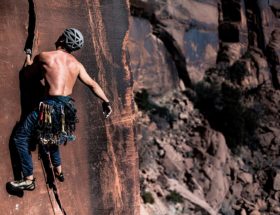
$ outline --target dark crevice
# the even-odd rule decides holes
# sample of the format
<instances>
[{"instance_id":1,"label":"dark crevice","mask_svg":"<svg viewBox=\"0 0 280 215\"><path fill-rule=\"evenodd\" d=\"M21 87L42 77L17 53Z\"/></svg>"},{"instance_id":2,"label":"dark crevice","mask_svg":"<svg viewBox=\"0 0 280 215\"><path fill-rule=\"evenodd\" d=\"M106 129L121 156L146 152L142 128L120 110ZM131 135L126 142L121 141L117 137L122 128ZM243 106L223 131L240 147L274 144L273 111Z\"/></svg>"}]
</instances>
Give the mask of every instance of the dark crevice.
<instances>
[{"instance_id":1,"label":"dark crevice","mask_svg":"<svg viewBox=\"0 0 280 215\"><path fill-rule=\"evenodd\" d=\"M218 2L219 22L218 33L220 42L219 47L216 63L220 65L227 66L231 64L234 59L234 57L231 52L231 48L229 43L239 43L240 41L240 33L241 11L241 5L240 0L221 0L219 4Z\"/></svg>"},{"instance_id":2,"label":"dark crevice","mask_svg":"<svg viewBox=\"0 0 280 215\"><path fill-rule=\"evenodd\" d=\"M32 0L28 0L29 6L29 15L28 32L28 36L25 45L24 50L29 49L31 49L31 51L33 47L33 43L35 36L36 19L36 18L34 2Z\"/></svg>"},{"instance_id":3,"label":"dark crevice","mask_svg":"<svg viewBox=\"0 0 280 215\"><path fill-rule=\"evenodd\" d=\"M25 120L27 115L38 106L38 104L42 97L44 92L44 88L41 84L40 80L36 76L29 77L25 75L30 71L30 67L27 66L22 68L19 72L20 86L21 108L21 116L20 121L15 126L11 135L9 144L12 166L15 180L18 180L22 178L21 172L22 170L19 155L16 149L14 141L14 137L17 129L20 124ZM33 44L35 36L36 19L35 6L33 0L28 0L29 8L28 35L25 44L24 50L33 49ZM58 190L55 184L54 177L52 177L52 181L50 181L50 171L48 171L49 166L48 162L46 166L42 167L48 174L46 179L46 183L48 183L52 189L57 203L60 208L62 213L66 215L66 213L63 208L58 194ZM29 150L33 152L36 148L37 140L34 134L29 143ZM12 195L21 195L21 193L13 193L6 187L8 192Z\"/></svg>"},{"instance_id":4,"label":"dark crevice","mask_svg":"<svg viewBox=\"0 0 280 215\"><path fill-rule=\"evenodd\" d=\"M277 70L273 65L270 70L272 78L272 83L274 88L276 89L280 89L280 85L278 77L277 73L278 75L278 71Z\"/></svg>"},{"instance_id":5,"label":"dark crevice","mask_svg":"<svg viewBox=\"0 0 280 215\"><path fill-rule=\"evenodd\" d=\"M251 46L256 47L260 49L264 52L265 48L265 42L263 29L262 25L261 12L258 4L259 3L254 0L245 0L246 13L248 30L248 40L249 46Z\"/></svg>"},{"instance_id":6,"label":"dark crevice","mask_svg":"<svg viewBox=\"0 0 280 215\"><path fill-rule=\"evenodd\" d=\"M277 47L280 41L280 30L274 30L271 34L271 36L268 44L266 48L265 53L267 60L269 64L271 74L272 78L272 83L275 89L280 89L280 82L278 74L279 69L280 65L279 58L277 51Z\"/></svg>"},{"instance_id":7,"label":"dark crevice","mask_svg":"<svg viewBox=\"0 0 280 215\"><path fill-rule=\"evenodd\" d=\"M36 78L38 77L33 77L27 78L25 74L30 68L25 66L20 72L20 79L21 101L21 105L22 109L21 120L25 120L26 116L34 109L34 107L38 106L38 103L41 99L44 91L44 87L40 84L42 83ZM54 168L50 166L52 166L50 158L45 158L44 159L42 155L42 160L44 164L42 167L46 174L46 183L48 183L54 194L56 202L61 210L62 214L66 215L66 211L63 208L60 199L57 186L56 185L55 177L51 169ZM29 9L28 34L25 45L24 50L31 49L32 51L35 36L36 20L35 6L33 0L28 0L29 5ZM36 138L32 141L31 145L37 144ZM40 149L38 154L41 154Z\"/></svg>"},{"instance_id":8,"label":"dark crevice","mask_svg":"<svg viewBox=\"0 0 280 215\"><path fill-rule=\"evenodd\" d=\"M163 27L159 25L155 25L153 28L153 32L164 44L166 48L170 54L171 55L176 67L178 74L179 78L183 81L185 86L187 87L191 87L191 81L186 68L186 62L184 54L182 52L178 46L177 42L174 39L170 33L166 31Z\"/></svg>"},{"instance_id":9,"label":"dark crevice","mask_svg":"<svg viewBox=\"0 0 280 215\"><path fill-rule=\"evenodd\" d=\"M220 15L218 33L219 31L219 38L222 42L226 42L233 43L239 42L239 27L241 20L241 9L240 0L222 0L220 4L218 4L218 7Z\"/></svg>"},{"instance_id":10,"label":"dark crevice","mask_svg":"<svg viewBox=\"0 0 280 215\"><path fill-rule=\"evenodd\" d=\"M239 42L239 29L238 25L237 25L233 23L228 22L224 22L220 24L218 29L219 35L219 39L224 42L230 42L234 43Z\"/></svg>"},{"instance_id":11,"label":"dark crevice","mask_svg":"<svg viewBox=\"0 0 280 215\"><path fill-rule=\"evenodd\" d=\"M223 19L224 21L237 22L241 22L241 9L240 0L234 0L230 1L226 0L222 0L222 5Z\"/></svg>"},{"instance_id":12,"label":"dark crevice","mask_svg":"<svg viewBox=\"0 0 280 215\"><path fill-rule=\"evenodd\" d=\"M21 110L21 114L20 121L16 123L11 134L9 142L9 148L12 167L14 178L16 180L22 179L22 168L18 151L15 145L14 139L16 132L22 121L27 115L29 113L34 109L35 102L34 102L41 91L38 89L41 89L38 84L38 82L34 82L34 80L27 80L24 75L27 71L27 67L23 67L19 72L20 94ZM29 8L28 36L25 45L24 50L28 49L32 50L33 44L36 19L34 6L34 2L32 0L28 0ZM6 185L7 192L12 195L23 196L23 192L14 192ZM32 138L29 143L29 150L32 151L36 150L34 139Z\"/></svg>"},{"instance_id":13,"label":"dark crevice","mask_svg":"<svg viewBox=\"0 0 280 215\"><path fill-rule=\"evenodd\" d=\"M132 16L139 17L149 20L149 21L153 28L153 34L162 41L165 46L167 50L170 54L175 65L178 73L179 78L181 79L186 87L191 87L191 81L186 68L186 60L184 55L182 51L177 43L169 32L164 29L164 25L160 22L154 14L155 13L148 13L144 11L144 9L135 6L131 6L130 10Z\"/></svg>"}]
</instances>

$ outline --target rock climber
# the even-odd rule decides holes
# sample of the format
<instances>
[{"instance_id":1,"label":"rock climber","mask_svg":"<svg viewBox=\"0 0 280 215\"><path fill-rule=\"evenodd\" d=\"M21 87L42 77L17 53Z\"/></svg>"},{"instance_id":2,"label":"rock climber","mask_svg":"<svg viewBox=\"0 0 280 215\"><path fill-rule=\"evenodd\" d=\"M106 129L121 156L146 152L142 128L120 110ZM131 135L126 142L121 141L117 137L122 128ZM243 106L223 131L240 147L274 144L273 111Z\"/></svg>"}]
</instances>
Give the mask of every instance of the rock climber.
<instances>
[{"instance_id":1,"label":"rock climber","mask_svg":"<svg viewBox=\"0 0 280 215\"><path fill-rule=\"evenodd\" d=\"M105 118L109 117L112 111L109 101L101 87L91 78L84 67L71 53L82 48L84 44L84 39L82 33L78 30L74 28L67 28L58 39L55 43L56 49L55 51L42 52L32 59L32 54L30 49L26 51L26 59L25 66L28 67L28 75L37 77L44 86L45 96L40 103L38 107L25 118L17 129L13 140L20 158L22 175L22 179L14 181L8 182L11 189L18 190L35 190L35 179L33 175L33 167L31 154L29 150L29 142L32 136L35 134L41 146L40 151L41 156L46 157L48 152L53 166L53 171L58 180L64 181L64 177L62 172L59 145L75 139L73 134L77 120L74 101L71 97L72 91L75 83L78 78L91 89L94 94L103 101L102 106Z\"/></svg>"}]
</instances>

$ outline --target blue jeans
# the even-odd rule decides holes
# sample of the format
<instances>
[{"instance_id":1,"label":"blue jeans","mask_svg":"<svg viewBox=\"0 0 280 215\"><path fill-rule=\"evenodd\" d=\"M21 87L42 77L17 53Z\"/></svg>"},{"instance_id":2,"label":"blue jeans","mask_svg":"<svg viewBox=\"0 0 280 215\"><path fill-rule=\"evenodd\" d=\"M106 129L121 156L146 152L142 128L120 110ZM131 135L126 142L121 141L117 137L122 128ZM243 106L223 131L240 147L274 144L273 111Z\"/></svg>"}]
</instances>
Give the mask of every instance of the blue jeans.
<instances>
[{"instance_id":1,"label":"blue jeans","mask_svg":"<svg viewBox=\"0 0 280 215\"><path fill-rule=\"evenodd\" d=\"M28 176L33 175L33 166L31 153L29 149L29 145L30 141L32 138L36 133L37 128L38 124L38 110L35 110L28 115L25 120L21 123L16 131L14 138L14 142L19 154L21 163L22 172L24 177ZM50 152L50 156L53 166L57 167L57 166L61 165L61 160L60 156L59 147L56 145L52 145L47 148L47 146L39 144L39 150L40 154L43 159L48 159L48 151Z\"/></svg>"}]
</instances>

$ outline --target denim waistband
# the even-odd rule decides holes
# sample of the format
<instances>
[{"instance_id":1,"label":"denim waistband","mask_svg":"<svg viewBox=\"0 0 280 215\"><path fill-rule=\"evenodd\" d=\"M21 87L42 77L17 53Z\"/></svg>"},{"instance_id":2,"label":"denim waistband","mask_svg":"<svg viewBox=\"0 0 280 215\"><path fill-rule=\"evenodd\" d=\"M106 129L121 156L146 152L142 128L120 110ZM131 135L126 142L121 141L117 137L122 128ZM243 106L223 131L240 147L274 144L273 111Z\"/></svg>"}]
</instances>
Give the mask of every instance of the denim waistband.
<instances>
[{"instance_id":1,"label":"denim waistband","mask_svg":"<svg viewBox=\"0 0 280 215\"><path fill-rule=\"evenodd\" d=\"M71 96L46 96L44 99L44 101L51 101L49 100L57 102L67 103L71 101L75 101L74 100Z\"/></svg>"}]
</instances>

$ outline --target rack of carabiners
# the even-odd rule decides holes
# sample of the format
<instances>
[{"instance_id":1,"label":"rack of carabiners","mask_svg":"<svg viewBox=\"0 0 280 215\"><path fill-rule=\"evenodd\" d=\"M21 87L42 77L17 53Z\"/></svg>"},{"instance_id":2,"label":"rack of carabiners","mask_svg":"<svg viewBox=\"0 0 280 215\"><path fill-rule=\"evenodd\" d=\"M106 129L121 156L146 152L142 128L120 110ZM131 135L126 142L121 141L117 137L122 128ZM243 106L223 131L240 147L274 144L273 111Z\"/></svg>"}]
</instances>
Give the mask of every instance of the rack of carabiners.
<instances>
[{"instance_id":1,"label":"rack of carabiners","mask_svg":"<svg viewBox=\"0 0 280 215\"><path fill-rule=\"evenodd\" d=\"M51 127L52 122L52 118L51 114L53 110L53 107L50 105L46 104L42 102L40 102L39 107L39 125L45 127Z\"/></svg>"},{"instance_id":2,"label":"rack of carabiners","mask_svg":"<svg viewBox=\"0 0 280 215\"><path fill-rule=\"evenodd\" d=\"M45 103L44 102L40 102L39 107L39 128L40 132L39 135L39 139L42 144L57 144L59 139L58 134L58 133L62 132L60 133L66 134L65 127L65 117L64 108L62 105L60 108L60 118L61 130L54 132L53 127L56 127L53 125L54 121L52 118L52 114L54 110L53 106Z\"/></svg>"}]
</instances>

